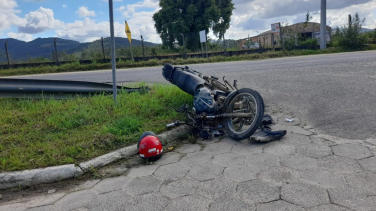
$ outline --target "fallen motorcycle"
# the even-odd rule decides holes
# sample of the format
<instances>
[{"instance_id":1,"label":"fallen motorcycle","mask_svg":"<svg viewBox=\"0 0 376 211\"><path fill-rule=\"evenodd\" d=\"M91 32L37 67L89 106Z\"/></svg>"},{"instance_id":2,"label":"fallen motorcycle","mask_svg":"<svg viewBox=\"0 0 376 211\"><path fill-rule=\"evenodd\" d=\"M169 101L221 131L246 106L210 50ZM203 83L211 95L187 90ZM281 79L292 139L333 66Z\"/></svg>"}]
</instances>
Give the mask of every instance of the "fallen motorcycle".
<instances>
[{"instance_id":1,"label":"fallen motorcycle","mask_svg":"<svg viewBox=\"0 0 376 211\"><path fill-rule=\"evenodd\" d=\"M259 127L262 121L264 114L264 103L260 94L256 91L249 88L244 88L238 89L236 79L232 86L223 76L223 82L219 82L219 78L213 76L209 77L187 67L174 67L169 64L165 64L162 70L162 74L164 78L185 92L194 96L193 104L192 108L187 104L176 110L186 114L187 121L183 122L177 121L166 126L171 127L185 124L196 130L203 139L208 139L214 136L223 135L223 129L227 132L229 136L236 140L248 139Z\"/></svg>"}]
</instances>

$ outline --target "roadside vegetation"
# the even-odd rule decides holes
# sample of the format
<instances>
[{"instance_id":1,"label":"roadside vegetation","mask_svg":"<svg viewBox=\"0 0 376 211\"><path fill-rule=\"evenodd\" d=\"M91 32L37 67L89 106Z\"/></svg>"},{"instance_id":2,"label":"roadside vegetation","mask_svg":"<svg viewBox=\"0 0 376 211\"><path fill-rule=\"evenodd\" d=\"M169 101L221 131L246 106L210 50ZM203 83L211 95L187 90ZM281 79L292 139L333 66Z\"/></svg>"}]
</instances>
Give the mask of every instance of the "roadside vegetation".
<instances>
[{"instance_id":1,"label":"roadside vegetation","mask_svg":"<svg viewBox=\"0 0 376 211\"><path fill-rule=\"evenodd\" d=\"M186 102L191 102L193 98L173 85L154 85L149 93L119 93L118 98L118 103L115 107L112 95L99 94L88 97L75 97L61 100L51 99L0 99L0 172L29 169L73 163L78 163L136 142L141 134L146 131L152 131L158 134L166 129L165 124L184 117L170 108L178 108Z\"/></svg>"}]
</instances>

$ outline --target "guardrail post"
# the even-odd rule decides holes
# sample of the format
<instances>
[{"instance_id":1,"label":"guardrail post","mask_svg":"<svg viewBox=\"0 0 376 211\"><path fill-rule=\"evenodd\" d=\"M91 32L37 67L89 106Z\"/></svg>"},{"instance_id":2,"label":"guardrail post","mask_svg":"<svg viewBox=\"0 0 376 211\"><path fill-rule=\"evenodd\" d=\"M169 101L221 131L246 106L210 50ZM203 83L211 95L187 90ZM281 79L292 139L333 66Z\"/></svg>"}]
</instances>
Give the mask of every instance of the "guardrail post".
<instances>
[{"instance_id":1,"label":"guardrail post","mask_svg":"<svg viewBox=\"0 0 376 211\"><path fill-rule=\"evenodd\" d=\"M8 65L9 69L11 65L10 63L10 59L8 51L8 45L7 47L8 41L6 41L5 44L6 55L7 57Z\"/></svg>"}]
</instances>

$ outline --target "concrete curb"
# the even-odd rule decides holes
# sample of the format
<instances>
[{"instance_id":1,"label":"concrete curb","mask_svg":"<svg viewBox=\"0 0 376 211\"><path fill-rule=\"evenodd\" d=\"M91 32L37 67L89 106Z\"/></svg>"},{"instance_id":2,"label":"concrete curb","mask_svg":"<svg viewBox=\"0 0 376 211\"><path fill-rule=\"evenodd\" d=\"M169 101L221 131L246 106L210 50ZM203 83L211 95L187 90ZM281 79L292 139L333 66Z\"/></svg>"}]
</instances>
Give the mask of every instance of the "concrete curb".
<instances>
[{"instance_id":1,"label":"concrete curb","mask_svg":"<svg viewBox=\"0 0 376 211\"><path fill-rule=\"evenodd\" d=\"M123 158L138 154L137 153L137 144L135 144L130 146L122 148L113 152L108 153L79 164L78 167L72 164L50 167L39 169L28 170L12 172L6 172L0 174L0 190L16 187L28 186L59 181L62 180L74 178L79 176L86 172L88 172L93 168L98 168L109 164ZM158 135L157 136L161 141L163 145L167 144L189 133L189 126L184 125Z\"/></svg>"}]
</instances>

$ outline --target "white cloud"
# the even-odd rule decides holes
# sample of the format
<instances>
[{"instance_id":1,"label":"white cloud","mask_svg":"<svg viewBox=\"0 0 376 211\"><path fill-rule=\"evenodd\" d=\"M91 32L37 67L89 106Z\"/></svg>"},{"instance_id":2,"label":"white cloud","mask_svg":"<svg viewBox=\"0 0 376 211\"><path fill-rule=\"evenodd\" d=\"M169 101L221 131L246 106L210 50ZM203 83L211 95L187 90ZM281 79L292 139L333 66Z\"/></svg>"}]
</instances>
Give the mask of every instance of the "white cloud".
<instances>
[{"instance_id":1,"label":"white cloud","mask_svg":"<svg viewBox=\"0 0 376 211\"><path fill-rule=\"evenodd\" d=\"M23 33L18 33L11 32L7 33L8 37L24 41L28 42L33 40L33 36L31 34Z\"/></svg>"},{"instance_id":2,"label":"white cloud","mask_svg":"<svg viewBox=\"0 0 376 211\"><path fill-rule=\"evenodd\" d=\"M123 2L123 0L113 0L113 2ZM108 2L108 0L101 0L104 2Z\"/></svg>"},{"instance_id":3,"label":"white cloud","mask_svg":"<svg viewBox=\"0 0 376 211\"><path fill-rule=\"evenodd\" d=\"M132 17L135 13L136 15L136 9L148 8L157 9L159 8L159 1L157 0L145 0L142 2L138 2L134 4L127 4L126 7L123 7L123 6L117 9L126 10L121 14L125 17Z\"/></svg>"},{"instance_id":4,"label":"white cloud","mask_svg":"<svg viewBox=\"0 0 376 211\"><path fill-rule=\"evenodd\" d=\"M96 16L95 11L89 11L88 7L82 6L75 12L81 17L83 17Z\"/></svg>"},{"instance_id":5,"label":"white cloud","mask_svg":"<svg viewBox=\"0 0 376 211\"><path fill-rule=\"evenodd\" d=\"M101 37L110 37L110 27L108 21L97 22L89 18L86 18L82 21L76 21L72 23L67 23L62 27L56 30L57 36L63 38L76 40L82 42L89 42L100 38ZM125 37L124 24L120 24L118 21L114 23L115 32L115 36Z\"/></svg>"},{"instance_id":6,"label":"white cloud","mask_svg":"<svg viewBox=\"0 0 376 211\"><path fill-rule=\"evenodd\" d=\"M63 8L67 8L67 5L65 4L62 5Z\"/></svg>"},{"instance_id":7,"label":"white cloud","mask_svg":"<svg viewBox=\"0 0 376 211\"><path fill-rule=\"evenodd\" d=\"M61 27L64 23L54 18L54 13L51 9L40 7L39 9L35 11L25 15L26 24L23 25L18 27L18 31L22 33L33 34L40 33L49 30Z\"/></svg>"},{"instance_id":8,"label":"white cloud","mask_svg":"<svg viewBox=\"0 0 376 211\"><path fill-rule=\"evenodd\" d=\"M8 29L13 25L17 26L22 25L26 23L26 21L18 16L17 14L21 12L20 10L16 10L16 9L18 6L18 5L15 0L0 0L0 32Z\"/></svg>"}]
</instances>

